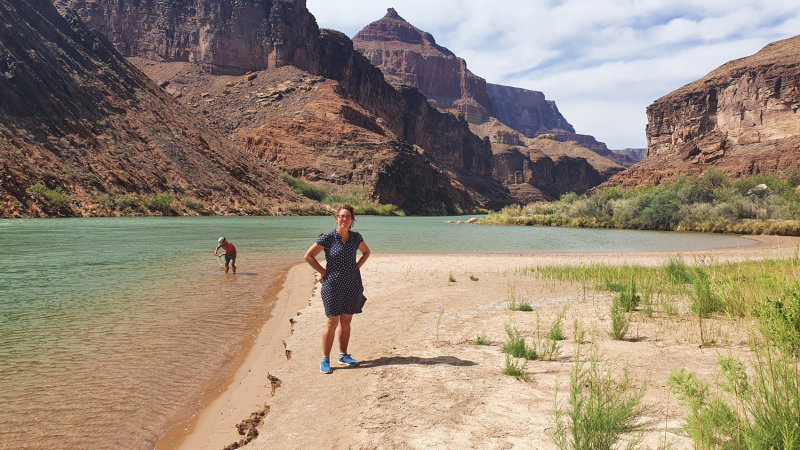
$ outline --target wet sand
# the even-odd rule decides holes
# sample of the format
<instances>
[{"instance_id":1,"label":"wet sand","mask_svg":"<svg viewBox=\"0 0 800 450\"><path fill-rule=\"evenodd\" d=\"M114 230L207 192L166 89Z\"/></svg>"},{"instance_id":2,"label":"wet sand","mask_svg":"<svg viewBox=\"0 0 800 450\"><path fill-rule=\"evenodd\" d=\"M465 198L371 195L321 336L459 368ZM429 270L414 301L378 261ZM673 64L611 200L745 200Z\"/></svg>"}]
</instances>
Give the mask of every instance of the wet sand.
<instances>
[{"instance_id":1,"label":"wet sand","mask_svg":"<svg viewBox=\"0 0 800 450\"><path fill-rule=\"evenodd\" d=\"M661 265L678 253L636 253L503 255L373 255L361 271L368 300L363 313L355 317L349 351L361 364L355 367L334 366L333 375L319 373L320 337L324 316L313 270L304 264L291 267L282 285L274 309L249 351L220 394L192 420L170 430L157 448L218 449L250 439L247 448L300 448L381 447L554 448L551 438L554 428L553 405L565 398L574 348L573 323L578 320L608 363L629 363L634 380L649 384L644 402L651 406L645 418L645 447L691 448L691 443L680 431L684 411L671 396L664 382L673 369L684 368L712 378L719 355L746 353L746 335L727 320L717 323L718 347L699 348L696 323L681 315L639 319L631 324L629 341L613 341L606 335L611 294L576 285L542 280L519 273L519 269L538 266L588 263ZM532 381L523 382L502 374L505 358L499 348L505 340L505 324L514 323L527 337L535 333L537 317L544 333L562 310L566 311L563 326L567 339L560 342L560 356L551 361L530 361L526 367ZM680 253L687 263L795 257L800 238L753 236L760 243L750 247ZM508 310L508 290L534 305L535 314ZM257 424L258 436L242 436L236 427L254 415L251 424ZM473 344L478 333L490 339L488 347Z\"/></svg>"}]
</instances>

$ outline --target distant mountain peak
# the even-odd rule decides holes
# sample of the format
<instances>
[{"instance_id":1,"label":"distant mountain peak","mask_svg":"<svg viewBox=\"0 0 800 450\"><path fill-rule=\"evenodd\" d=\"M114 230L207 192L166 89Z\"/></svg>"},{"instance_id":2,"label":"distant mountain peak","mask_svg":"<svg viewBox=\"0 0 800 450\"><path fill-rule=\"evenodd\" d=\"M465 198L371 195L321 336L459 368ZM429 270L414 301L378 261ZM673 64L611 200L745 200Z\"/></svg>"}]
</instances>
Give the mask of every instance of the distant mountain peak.
<instances>
[{"instance_id":1,"label":"distant mountain peak","mask_svg":"<svg viewBox=\"0 0 800 450\"><path fill-rule=\"evenodd\" d=\"M394 8L390 7L391 8L387 8L387 12L384 18L404 20L396 11Z\"/></svg>"},{"instance_id":2,"label":"distant mountain peak","mask_svg":"<svg viewBox=\"0 0 800 450\"><path fill-rule=\"evenodd\" d=\"M427 53L440 53L447 56L454 57L456 56L448 49L437 44L432 35L417 28L400 16L394 8L388 8L386 15L380 19L369 24L356 34L353 38L353 42L360 41L383 42L387 43L398 42L407 45L418 46Z\"/></svg>"}]
</instances>

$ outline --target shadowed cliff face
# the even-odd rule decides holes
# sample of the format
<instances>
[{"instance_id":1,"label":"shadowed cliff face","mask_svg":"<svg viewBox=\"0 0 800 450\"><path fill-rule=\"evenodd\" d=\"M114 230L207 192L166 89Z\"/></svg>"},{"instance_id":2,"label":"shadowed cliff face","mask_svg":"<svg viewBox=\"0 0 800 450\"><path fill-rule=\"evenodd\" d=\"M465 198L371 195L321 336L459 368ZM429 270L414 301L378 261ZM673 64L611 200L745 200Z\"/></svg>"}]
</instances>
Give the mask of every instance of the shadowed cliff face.
<instances>
[{"instance_id":1,"label":"shadowed cliff face","mask_svg":"<svg viewBox=\"0 0 800 450\"><path fill-rule=\"evenodd\" d=\"M435 42L431 35L418 29L400 17L394 9L389 8L385 16L363 28L353 39L353 46L383 72L387 80L397 85L414 86L424 93L430 104L465 118L474 134L490 140L494 156L492 161L494 177L508 188L516 200L523 202L557 197L561 194L573 191L582 192L602 182L622 168L610 161L620 160L605 145L591 136L576 134L574 129L560 113L554 102L546 100L543 93L524 89L487 83L467 70L465 61ZM542 134L549 134L548 147L561 147L563 151L553 161L548 154L541 154L526 148L526 141ZM498 139L498 133L509 136L515 135L517 149L507 148L503 138ZM509 126L509 130L496 130L494 123L499 121Z\"/></svg>"},{"instance_id":2,"label":"shadowed cliff face","mask_svg":"<svg viewBox=\"0 0 800 450\"><path fill-rule=\"evenodd\" d=\"M58 0L63 7L74 6L93 28L100 30L121 46L130 50L130 55L154 60L181 61L163 49L172 48L172 36L196 32L215 34L217 46L205 46L202 39L182 39L181 59L206 67L211 60L213 72L221 76L238 70L244 65L226 60L224 49L235 46L266 49L272 59L249 66L247 70L272 69L286 65L293 65L310 73L336 81L341 98L354 101L369 118L361 124L376 124L422 154L422 161L452 181L447 184L460 187L464 191L447 199L440 198L440 204L455 204L466 209L474 206L495 207L508 203L510 198L502 186L491 178L491 150L487 142L471 134L465 122L429 106L422 95L414 89L396 90L384 80L383 74L353 49L351 41L341 33L318 29L303 0L283 0L246 2L251 6L260 8L259 13L249 15L253 20L233 38L226 31L242 13L230 13L230 8L219 5L233 5L233 12L243 3L224 0L177 0L154 4L136 3L124 10L124 18L115 0ZM148 33L130 32L130 27L119 23L165 23L167 27L152 27ZM206 22L223 25L205 28L197 26ZM233 117L225 121L232 124L242 122L239 117ZM437 195L451 195L452 191L439 189ZM261 36L267 36L272 46L258 44L264 42ZM290 136L296 129L284 128L283 132ZM238 36L246 36L247 45L241 43ZM213 94L215 88L209 84L207 90ZM180 20L175 18L175 10L180 11ZM274 161L284 161L289 158L279 158ZM267 30L260 34L253 30ZM176 81L166 77L165 82ZM427 198L435 193L421 195Z\"/></svg>"},{"instance_id":3,"label":"shadowed cliff face","mask_svg":"<svg viewBox=\"0 0 800 450\"><path fill-rule=\"evenodd\" d=\"M47 0L16 0L0 3L0 105L0 212L3 216L90 215L114 214L113 200L124 197L130 203L137 197L163 193L190 200L194 209L182 211L179 205L174 208L179 213L215 212L220 213L240 212L261 202L298 199L264 162L240 154L230 142L208 128L207 123L190 113L116 52L106 40L90 33L78 19L65 20ZM149 212L129 204L130 214ZM46 198L42 189L63 194ZM30 189L37 182L42 186L38 193Z\"/></svg>"},{"instance_id":4,"label":"shadowed cliff face","mask_svg":"<svg viewBox=\"0 0 800 450\"><path fill-rule=\"evenodd\" d=\"M629 171L614 178L610 181L617 184L635 185L671 179L682 173L698 173L707 168L714 167L736 177L767 171L772 172L800 167L800 117L797 113L800 102L800 36L770 44L754 55L729 62L713 71L703 78L687 85L657 100L647 108L648 122L647 128L648 146L647 158Z\"/></svg>"},{"instance_id":5,"label":"shadowed cliff face","mask_svg":"<svg viewBox=\"0 0 800 450\"><path fill-rule=\"evenodd\" d=\"M571 133L575 133L573 126L561 115L553 101L547 101L543 93L520 88L491 84L487 84L488 94L495 102L497 106L497 119L528 137L534 137L539 134L550 133L554 130L560 130Z\"/></svg>"}]
</instances>

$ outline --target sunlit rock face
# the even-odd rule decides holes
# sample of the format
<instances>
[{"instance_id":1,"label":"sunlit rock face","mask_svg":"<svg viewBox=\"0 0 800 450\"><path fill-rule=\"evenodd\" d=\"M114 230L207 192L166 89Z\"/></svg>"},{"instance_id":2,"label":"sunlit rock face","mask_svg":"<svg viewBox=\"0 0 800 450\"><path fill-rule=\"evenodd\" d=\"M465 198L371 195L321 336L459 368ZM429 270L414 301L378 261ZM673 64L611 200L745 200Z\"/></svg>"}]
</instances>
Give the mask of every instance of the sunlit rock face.
<instances>
[{"instance_id":1,"label":"sunlit rock face","mask_svg":"<svg viewBox=\"0 0 800 450\"><path fill-rule=\"evenodd\" d=\"M487 85L486 81L470 72L465 61L454 54L448 49L437 44L433 36L415 27L402 18L393 8L389 8L385 16L379 20L369 24L354 36L353 41L354 47L383 72L387 80L393 84L414 86L424 93L432 105L442 109L450 110L465 118L468 123L482 123L496 113L487 93Z\"/></svg>"},{"instance_id":2,"label":"sunlit rock face","mask_svg":"<svg viewBox=\"0 0 800 450\"><path fill-rule=\"evenodd\" d=\"M251 150L256 148L246 143L260 142L254 153L267 157L284 170L313 178L318 170L332 175L335 158L348 154L346 159L374 169L368 179L360 171L344 178L339 171L335 182L345 182L357 186L368 185L373 198L406 204L409 210L437 210L442 208L499 207L512 201L505 189L491 177L491 149L489 143L471 133L464 119L435 110L418 90L405 86L397 89L385 81L383 74L353 48L352 40L338 31L319 29L303 0L180 0L120 2L116 0L55 0L61 9L75 11L91 28L104 34L123 53L142 67L152 61L172 66L148 69L148 73L183 103L209 119ZM330 110L334 124L354 128L336 138L335 145L319 145L308 150L320 152L328 148L332 153L307 167L280 166L280 162L299 161L291 155L274 154L296 150L296 145L282 146L266 143L263 135L280 141L325 142L338 135L317 127L320 136L308 137L314 127L284 126L291 121L296 125L300 117L313 116ZM302 70L310 80L319 75L335 84L316 82L309 90L299 89L292 96L280 87L283 81L293 83L297 75L291 71L265 74L289 66ZM385 143L380 147L394 155L391 159L358 140L367 135ZM329 96L312 98L310 93L320 85L333 90ZM267 92L246 89L270 79L263 87L276 95L260 98ZM255 133L251 128L262 128L269 123L273 130ZM406 192L427 186L431 189L406 196ZM179 64L191 64L199 70L177 68ZM292 77L282 81L273 78L282 74ZM416 170L403 178L401 170ZM241 76L245 79L221 79L226 76ZM229 101L238 95L243 103ZM392 191L392 183L399 183L397 191ZM418 173L426 179L414 181ZM319 167L327 160L331 167ZM424 205L412 204L422 198ZM256 117L266 122L253 123Z\"/></svg>"},{"instance_id":3,"label":"sunlit rock face","mask_svg":"<svg viewBox=\"0 0 800 450\"><path fill-rule=\"evenodd\" d=\"M754 55L726 63L699 80L682 87L657 100L647 108L648 122L647 130L648 146L647 158L627 173L618 175L613 182L633 185L670 179L681 173L697 173L713 166L737 178L761 172L780 172L800 166L800 113L800 36L769 44Z\"/></svg>"}]
</instances>

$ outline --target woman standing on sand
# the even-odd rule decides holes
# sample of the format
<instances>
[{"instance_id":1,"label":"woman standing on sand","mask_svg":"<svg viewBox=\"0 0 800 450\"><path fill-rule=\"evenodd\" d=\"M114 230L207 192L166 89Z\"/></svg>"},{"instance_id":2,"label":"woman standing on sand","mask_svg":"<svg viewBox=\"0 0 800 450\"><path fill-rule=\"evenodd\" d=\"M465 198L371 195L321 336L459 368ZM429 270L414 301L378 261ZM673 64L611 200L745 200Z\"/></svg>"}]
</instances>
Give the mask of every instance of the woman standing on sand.
<instances>
[{"instance_id":1,"label":"woman standing on sand","mask_svg":"<svg viewBox=\"0 0 800 450\"><path fill-rule=\"evenodd\" d=\"M321 294L327 320L323 329L322 340L323 359L319 369L323 373L332 373L329 358L337 328L339 326L338 338L340 351L339 364L351 366L358 364L347 352L350 333L350 326L353 314L361 313L366 298L364 297L360 269L370 255L370 251L360 233L350 230L355 219L353 206L343 205L337 211L335 217L337 228L329 233L321 234L306 252L304 259L321 275L322 283ZM317 261L316 256L324 250L326 260L326 269ZM362 255L356 262L357 250L361 251Z\"/></svg>"}]
</instances>

